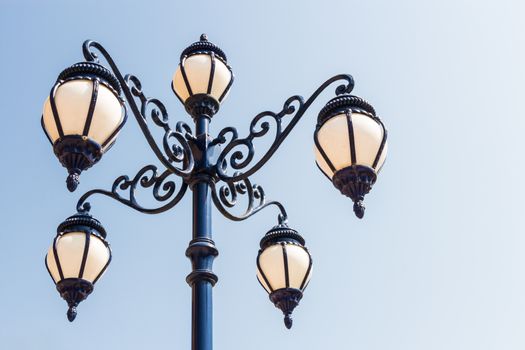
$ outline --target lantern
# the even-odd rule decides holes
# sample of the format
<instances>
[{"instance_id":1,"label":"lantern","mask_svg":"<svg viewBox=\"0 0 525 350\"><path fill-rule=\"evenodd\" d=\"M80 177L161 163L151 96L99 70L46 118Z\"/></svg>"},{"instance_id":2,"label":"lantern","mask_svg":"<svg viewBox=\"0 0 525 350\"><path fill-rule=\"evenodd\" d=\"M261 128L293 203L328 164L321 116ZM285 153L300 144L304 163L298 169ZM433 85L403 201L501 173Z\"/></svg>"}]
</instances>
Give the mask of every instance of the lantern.
<instances>
[{"instance_id":1,"label":"lantern","mask_svg":"<svg viewBox=\"0 0 525 350\"><path fill-rule=\"evenodd\" d=\"M187 111L193 116L197 113L214 114L218 111L220 104L227 95L234 80L234 76L231 68L227 63L227 59L225 54L219 47L208 41L207 36L202 34L199 41L192 44L183 51L180 57L180 63L173 77L172 84L172 89L181 102L185 105Z\"/></svg>"},{"instance_id":2,"label":"lantern","mask_svg":"<svg viewBox=\"0 0 525 350\"><path fill-rule=\"evenodd\" d=\"M374 108L366 101L356 96L348 95L344 95L331 99L319 113L317 126L314 135L316 162L319 168L341 193L351 198L354 202L354 211L357 217L363 218L365 208L362 203L366 194L370 191L385 161L387 153L387 132L382 122L376 115Z\"/></svg>"},{"instance_id":3,"label":"lantern","mask_svg":"<svg viewBox=\"0 0 525 350\"><path fill-rule=\"evenodd\" d=\"M87 298L93 290L95 284L106 270L111 260L111 249L106 239L106 232L98 220L85 213L79 213L68 218L58 226L57 234L46 256L45 260L47 269L61 296L67 303L69 307L67 314L69 321L73 321L77 313L76 309L79 303Z\"/></svg>"},{"instance_id":4,"label":"lantern","mask_svg":"<svg viewBox=\"0 0 525 350\"><path fill-rule=\"evenodd\" d=\"M291 314L302 298L303 293L309 282L311 276L312 260L308 251L305 247L305 241L299 233L285 224L279 224L271 229L262 239L260 243L260 250L257 259L257 278L264 289L269 293L269 297L276 307L282 311L285 317L284 320L285 325L289 330L292 326L292 321Z\"/></svg>"},{"instance_id":5,"label":"lantern","mask_svg":"<svg viewBox=\"0 0 525 350\"><path fill-rule=\"evenodd\" d=\"M126 121L126 113L123 101L120 97L121 88L117 79L107 68L94 63L85 62L75 64L61 72L46 101L45 101L41 123L44 131L52 145L55 154L63 166L68 169L67 187L70 191L74 191L78 185L81 172L87 169L99 161L104 153L113 145L119 132Z\"/></svg>"}]
</instances>

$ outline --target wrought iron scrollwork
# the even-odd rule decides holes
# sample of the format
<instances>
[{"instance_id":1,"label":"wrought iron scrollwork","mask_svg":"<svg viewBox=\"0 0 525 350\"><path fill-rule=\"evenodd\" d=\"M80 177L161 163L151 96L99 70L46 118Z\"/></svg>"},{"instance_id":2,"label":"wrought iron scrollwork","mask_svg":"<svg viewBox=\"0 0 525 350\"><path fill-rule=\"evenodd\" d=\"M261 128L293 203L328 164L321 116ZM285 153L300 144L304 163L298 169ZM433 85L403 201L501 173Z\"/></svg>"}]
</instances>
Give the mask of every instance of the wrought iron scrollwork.
<instances>
[{"instance_id":1,"label":"wrought iron scrollwork","mask_svg":"<svg viewBox=\"0 0 525 350\"><path fill-rule=\"evenodd\" d=\"M286 100L281 111L277 112L266 111L256 115L250 124L249 133L245 138L239 138L237 130L232 127L224 128L213 142L215 144L219 144L226 145L219 156L216 167L217 174L221 180L231 183L241 181L246 179L260 169L272 156L293 129L309 107L324 90L335 82L340 81L346 82L335 89L336 96L353 91L354 83L352 76L345 74L333 76L324 83L305 101L301 96L295 95ZM271 128L271 124L275 124L275 137L270 147L261 157L256 163L250 166L253 161L255 154L253 142L256 138L261 138L268 134ZM284 127L283 122L288 115L292 118ZM237 172L231 176L226 174L230 168Z\"/></svg>"},{"instance_id":2,"label":"wrought iron scrollwork","mask_svg":"<svg viewBox=\"0 0 525 350\"><path fill-rule=\"evenodd\" d=\"M82 212L90 210L90 203L85 201L91 196L95 194L101 194L114 199L125 205L143 213L152 214L160 213L168 210L175 206L183 197L187 189L188 185L183 181L178 190L175 181L167 179L172 175L171 170L164 170L160 175L155 165L147 165L138 171L138 173L131 179L126 175L122 175L115 180L110 191L99 189L90 190L83 195L79 200L77 204L77 211ZM136 192L138 185L142 188L153 188L153 198L160 202L166 202L166 204L156 208L146 208L139 204L136 197ZM119 191L127 191L126 195L121 195Z\"/></svg>"},{"instance_id":3,"label":"wrought iron scrollwork","mask_svg":"<svg viewBox=\"0 0 525 350\"><path fill-rule=\"evenodd\" d=\"M274 205L280 210L279 218L279 222L283 223L287 221L287 214L283 205L277 201L267 201L265 192L262 186L256 184L252 184L249 177L237 182L227 182L218 187L215 183L211 183L212 195L212 200L219 211L227 218L234 221L241 221L250 217L266 207ZM233 214L229 209L233 208L238 204L238 200L240 196L246 197L247 201L247 206L245 210L242 214Z\"/></svg>"},{"instance_id":4,"label":"wrought iron scrollwork","mask_svg":"<svg viewBox=\"0 0 525 350\"><path fill-rule=\"evenodd\" d=\"M189 125L182 122L177 123L174 130L170 128L167 109L161 101L155 98L149 98L144 94L140 80L134 75L123 76L110 55L98 42L89 40L83 43L83 55L88 62L99 63L99 53L106 62L120 84L126 100L151 148L166 170L159 174L155 165L149 165L143 168L131 179L125 175L115 179L111 191L95 189L83 194L77 205L77 210L89 210L89 205L86 201L92 194L103 194L139 211L152 214L168 210L179 202L196 172L194 155L191 150L197 142ZM248 137L240 138L236 129L232 127L224 128L209 146L222 145L223 149L209 171L213 176L207 180L211 185L213 202L221 213L228 218L235 221L243 220L271 205L277 206L280 211L279 222L287 221L287 214L281 203L267 200L263 187L251 183L249 177L257 171L269 160L319 95L335 82L342 82L335 90L336 95L350 93L355 85L351 75L341 74L328 79L305 101L301 96L295 95L287 99L279 112L266 111L256 115L250 124ZM153 187L153 198L165 204L157 208L145 208L137 202L135 192L139 186L143 188ZM255 161L254 141L268 135L275 128L274 138L270 146L262 156ZM148 126L149 120L162 129L164 134L161 144L156 142ZM239 203L239 196L247 199L246 211L238 215L229 211ZM172 174L182 178L178 192L175 182L166 179ZM221 180L225 182L219 188L216 182ZM120 191L127 191L127 195L122 195ZM226 174L231 169L231 175Z\"/></svg>"},{"instance_id":5,"label":"wrought iron scrollwork","mask_svg":"<svg viewBox=\"0 0 525 350\"><path fill-rule=\"evenodd\" d=\"M122 87L128 105L132 111L149 145L159 160L168 170L177 175L186 178L190 176L194 167L194 159L188 141L195 139L190 127L184 123L179 122L174 132L168 124L169 120L167 110L162 102L155 98L147 98L142 91L142 85L137 77L129 74L124 77L109 54L97 41L88 40L83 43L83 52L85 59L89 62L99 63L99 58L95 49L104 57ZM158 126L164 129L164 135L162 144L162 148L158 146L148 127L147 118L148 113L153 122ZM173 163L183 163L181 168L176 167ZM140 108L136 101L140 102Z\"/></svg>"}]
</instances>

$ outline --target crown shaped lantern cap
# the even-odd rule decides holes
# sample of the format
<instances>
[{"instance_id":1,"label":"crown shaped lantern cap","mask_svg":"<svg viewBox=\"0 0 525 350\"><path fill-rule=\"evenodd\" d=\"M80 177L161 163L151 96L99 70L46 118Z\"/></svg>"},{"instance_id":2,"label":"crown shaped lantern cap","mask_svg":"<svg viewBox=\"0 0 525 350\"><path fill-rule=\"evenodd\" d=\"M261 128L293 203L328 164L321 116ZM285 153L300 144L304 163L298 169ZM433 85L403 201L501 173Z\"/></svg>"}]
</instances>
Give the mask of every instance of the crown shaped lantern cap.
<instances>
[{"instance_id":1,"label":"crown shaped lantern cap","mask_svg":"<svg viewBox=\"0 0 525 350\"><path fill-rule=\"evenodd\" d=\"M205 53L212 52L218 56L226 62L227 62L227 57L223 50L214 44L209 41L207 35L203 33L200 37L199 41L193 43L182 51L180 58L181 60L185 57L198 53Z\"/></svg>"}]
</instances>

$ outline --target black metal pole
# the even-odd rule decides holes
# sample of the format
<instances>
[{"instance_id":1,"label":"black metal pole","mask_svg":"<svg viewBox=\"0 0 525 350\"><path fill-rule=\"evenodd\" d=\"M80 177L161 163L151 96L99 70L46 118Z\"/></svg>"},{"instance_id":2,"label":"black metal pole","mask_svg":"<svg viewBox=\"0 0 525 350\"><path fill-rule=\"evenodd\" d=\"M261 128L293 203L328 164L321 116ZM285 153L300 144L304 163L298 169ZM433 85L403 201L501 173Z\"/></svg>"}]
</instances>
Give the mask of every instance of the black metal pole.
<instances>
[{"instance_id":1,"label":"black metal pole","mask_svg":"<svg viewBox=\"0 0 525 350\"><path fill-rule=\"evenodd\" d=\"M192 265L192 271L187 278L187 282L192 288L192 350L212 350L212 288L218 279L212 270L213 261L218 252L212 239L211 224L211 198L209 182L209 174L205 173L208 168L208 126L210 121L207 116L199 116L195 118L197 139L198 156L196 160L197 174L192 184L193 196L193 237L185 254L190 258Z\"/></svg>"}]
</instances>

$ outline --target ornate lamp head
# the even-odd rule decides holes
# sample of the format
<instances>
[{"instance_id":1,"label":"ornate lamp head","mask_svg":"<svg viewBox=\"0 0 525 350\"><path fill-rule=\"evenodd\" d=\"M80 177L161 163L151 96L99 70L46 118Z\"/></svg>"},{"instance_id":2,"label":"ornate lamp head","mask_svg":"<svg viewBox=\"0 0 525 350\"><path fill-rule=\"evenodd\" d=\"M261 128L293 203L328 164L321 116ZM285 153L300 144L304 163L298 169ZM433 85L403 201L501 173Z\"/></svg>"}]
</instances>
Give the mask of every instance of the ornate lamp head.
<instances>
[{"instance_id":1,"label":"ornate lamp head","mask_svg":"<svg viewBox=\"0 0 525 350\"><path fill-rule=\"evenodd\" d=\"M231 68L227 63L227 59L225 54L219 47L208 41L207 36L202 34L199 41L192 44L183 51L180 58L180 63L173 77L172 84L172 88L175 94L184 105L186 109L192 116L201 115L207 115L211 117L219 110L220 104L227 95L234 80L234 76Z\"/></svg>"},{"instance_id":2,"label":"ornate lamp head","mask_svg":"<svg viewBox=\"0 0 525 350\"><path fill-rule=\"evenodd\" d=\"M75 64L61 72L43 108L42 127L53 147L55 154L61 163L68 171L67 186L70 191L74 191L78 185L80 173L89 168L100 160L102 156L114 143L118 133L126 121L126 113L123 102L120 96L121 88L117 79L109 70L98 64L85 62Z\"/></svg>"},{"instance_id":3,"label":"ornate lamp head","mask_svg":"<svg viewBox=\"0 0 525 350\"><path fill-rule=\"evenodd\" d=\"M67 314L69 321L73 321L77 313L76 309L79 303L87 298L93 290L95 284L106 270L111 260L111 250L109 244L106 240L106 232L100 222L86 213L79 213L70 217L60 224L57 229L57 234L46 256L46 267L61 296L67 303L69 308Z\"/></svg>"},{"instance_id":4,"label":"ornate lamp head","mask_svg":"<svg viewBox=\"0 0 525 350\"><path fill-rule=\"evenodd\" d=\"M257 259L257 277L260 283L269 294L270 299L274 304L278 308L282 311L285 316L284 321L285 325L288 329L292 327L292 321L291 314L302 298L303 292L308 284L311 276L312 259L308 251L304 246L305 242L301 235L295 230L282 223L272 228L261 240L260 245L260 250Z\"/></svg>"},{"instance_id":5,"label":"ornate lamp head","mask_svg":"<svg viewBox=\"0 0 525 350\"><path fill-rule=\"evenodd\" d=\"M341 193L351 198L354 202L354 211L357 217L363 218L365 208L362 203L364 197L371 189L385 161L387 152L387 132L382 122L376 115L374 108L367 102L359 97L351 95L342 95L330 100L319 113L317 126L314 135L316 162L319 168Z\"/></svg>"}]
</instances>

